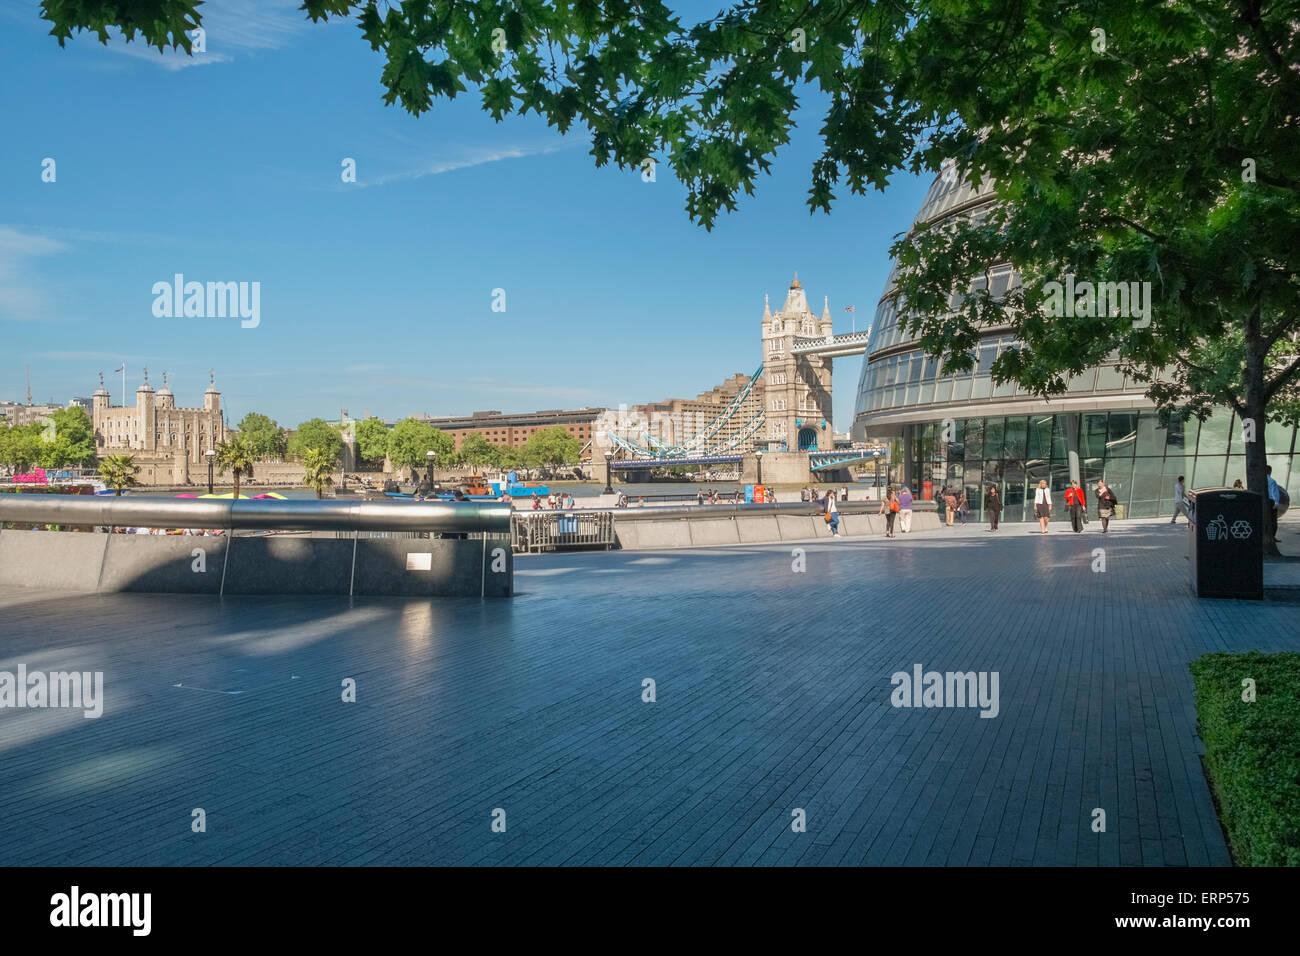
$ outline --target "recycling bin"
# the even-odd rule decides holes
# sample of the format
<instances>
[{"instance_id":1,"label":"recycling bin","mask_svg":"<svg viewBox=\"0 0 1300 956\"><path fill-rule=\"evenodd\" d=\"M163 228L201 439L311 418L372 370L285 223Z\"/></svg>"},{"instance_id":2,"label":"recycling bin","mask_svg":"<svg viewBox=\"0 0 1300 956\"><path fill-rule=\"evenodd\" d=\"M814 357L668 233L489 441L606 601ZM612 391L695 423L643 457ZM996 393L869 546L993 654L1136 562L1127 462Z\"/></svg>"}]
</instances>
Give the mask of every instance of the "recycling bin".
<instances>
[{"instance_id":1,"label":"recycling bin","mask_svg":"<svg viewBox=\"0 0 1300 956\"><path fill-rule=\"evenodd\" d=\"M1208 488L1188 492L1189 517L1188 536L1193 589L1197 597L1251 599L1263 599L1263 546L1266 528L1264 524L1263 497L1257 493L1231 488Z\"/></svg>"}]
</instances>

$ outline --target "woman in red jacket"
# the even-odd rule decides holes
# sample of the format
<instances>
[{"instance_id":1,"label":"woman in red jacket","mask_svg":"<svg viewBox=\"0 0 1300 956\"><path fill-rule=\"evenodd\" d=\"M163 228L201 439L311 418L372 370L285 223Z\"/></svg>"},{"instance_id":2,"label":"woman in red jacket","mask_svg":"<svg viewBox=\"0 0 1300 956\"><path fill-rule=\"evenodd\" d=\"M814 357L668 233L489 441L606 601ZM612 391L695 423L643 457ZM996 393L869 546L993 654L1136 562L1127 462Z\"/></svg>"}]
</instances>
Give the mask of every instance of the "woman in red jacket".
<instances>
[{"instance_id":1,"label":"woman in red jacket","mask_svg":"<svg viewBox=\"0 0 1300 956\"><path fill-rule=\"evenodd\" d=\"M1083 490L1079 485L1078 481L1072 480L1065 492L1065 501L1069 509L1071 524L1075 533L1082 532L1083 525L1086 520L1086 503Z\"/></svg>"}]
</instances>

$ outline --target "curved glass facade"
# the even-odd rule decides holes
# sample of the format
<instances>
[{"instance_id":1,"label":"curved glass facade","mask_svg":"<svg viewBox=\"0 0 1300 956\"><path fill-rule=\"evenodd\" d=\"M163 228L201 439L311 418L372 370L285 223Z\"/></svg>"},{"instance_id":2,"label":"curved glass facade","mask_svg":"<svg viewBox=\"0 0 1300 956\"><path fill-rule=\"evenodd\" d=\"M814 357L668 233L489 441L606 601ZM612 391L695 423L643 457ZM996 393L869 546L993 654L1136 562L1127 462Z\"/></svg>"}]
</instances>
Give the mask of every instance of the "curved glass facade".
<instances>
[{"instance_id":1,"label":"curved glass facade","mask_svg":"<svg viewBox=\"0 0 1300 956\"><path fill-rule=\"evenodd\" d=\"M921 351L915 334L902 330L896 305L894 264L876 310L858 388L853 429L855 437L903 438L906 478L926 496L944 487L965 489L973 512L981 514L983 493L990 483L1000 485L1008 521L1032 519L1024 504L1041 478L1060 493L1074 476L1087 488L1090 501L1098 479L1114 488L1124 516L1149 517L1169 513L1176 477L1185 476L1188 488L1228 485L1246 476L1241 424L1228 409L1219 410L1205 422L1174 423L1162 429L1143 385L1126 377L1114 363L1103 363L1068 381L1066 393L1046 401L1012 384L993 385L990 368L1000 352L1020 345L1006 329L988 329L980 338L972 369L953 373ZM957 215L980 216L994 201L990 185L978 191L963 182L947 182L939 175L931 187L912 226ZM1294 496L1300 489L1300 468L1293 467L1297 441L1296 429L1269 424L1264 436L1274 478ZM989 282L996 297L1019 284L1019 277L1008 264L996 264L977 285Z\"/></svg>"}]
</instances>

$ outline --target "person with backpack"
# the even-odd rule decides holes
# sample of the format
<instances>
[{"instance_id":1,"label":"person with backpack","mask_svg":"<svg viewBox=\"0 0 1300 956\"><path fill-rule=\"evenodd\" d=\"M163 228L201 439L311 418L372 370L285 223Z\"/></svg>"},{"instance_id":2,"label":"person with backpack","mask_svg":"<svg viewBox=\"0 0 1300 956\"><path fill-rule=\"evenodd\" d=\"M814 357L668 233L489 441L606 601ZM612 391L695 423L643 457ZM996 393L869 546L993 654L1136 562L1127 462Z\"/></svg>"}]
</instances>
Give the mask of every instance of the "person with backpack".
<instances>
[{"instance_id":1,"label":"person with backpack","mask_svg":"<svg viewBox=\"0 0 1300 956\"><path fill-rule=\"evenodd\" d=\"M1102 534L1107 532L1109 522L1114 515L1117 504L1117 498L1111 489L1104 482L1099 481L1097 487L1097 498L1100 518L1102 526Z\"/></svg>"},{"instance_id":2,"label":"person with backpack","mask_svg":"<svg viewBox=\"0 0 1300 956\"><path fill-rule=\"evenodd\" d=\"M894 510L900 515L901 533L910 532L913 509L913 496L911 490L905 485L901 491L894 499L897 506Z\"/></svg>"},{"instance_id":3,"label":"person with backpack","mask_svg":"<svg viewBox=\"0 0 1300 956\"><path fill-rule=\"evenodd\" d=\"M894 531L895 519L900 510L898 498L893 489L888 489L887 496L881 500L881 506L878 513L886 516L886 537L891 538L895 537Z\"/></svg>"},{"instance_id":4,"label":"person with backpack","mask_svg":"<svg viewBox=\"0 0 1300 956\"><path fill-rule=\"evenodd\" d=\"M1002 510L1002 502L996 486L990 485L984 499L984 509L990 520L990 531L996 532Z\"/></svg>"},{"instance_id":5,"label":"person with backpack","mask_svg":"<svg viewBox=\"0 0 1300 956\"><path fill-rule=\"evenodd\" d=\"M840 518L836 504L836 496L833 489L828 489L826 496L823 502L824 514L824 520L830 525L832 537L836 538L840 537L838 529L839 528Z\"/></svg>"}]
</instances>

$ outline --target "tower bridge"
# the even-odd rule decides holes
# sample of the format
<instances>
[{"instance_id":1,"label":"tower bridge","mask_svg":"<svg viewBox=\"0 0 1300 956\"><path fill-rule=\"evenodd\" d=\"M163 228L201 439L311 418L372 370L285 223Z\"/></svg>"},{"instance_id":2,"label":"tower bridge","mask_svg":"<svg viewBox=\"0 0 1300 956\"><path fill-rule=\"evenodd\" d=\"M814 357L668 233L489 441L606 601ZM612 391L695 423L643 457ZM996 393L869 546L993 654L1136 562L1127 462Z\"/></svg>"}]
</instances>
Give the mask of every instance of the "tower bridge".
<instances>
[{"instance_id":1,"label":"tower bridge","mask_svg":"<svg viewBox=\"0 0 1300 956\"><path fill-rule=\"evenodd\" d=\"M664 466L737 463L756 452L801 456L802 462L789 464L798 472L825 471L872 458L870 453L850 450L835 453L832 429L832 360L865 353L871 330L834 335L828 297L818 318L809 307L807 297L796 273L782 307L774 313L767 297L761 322L761 364L724 408L710 420L698 422L694 428L676 429L670 442L651 434L650 422L612 422L603 435L615 456L612 469L625 472Z\"/></svg>"}]
</instances>

